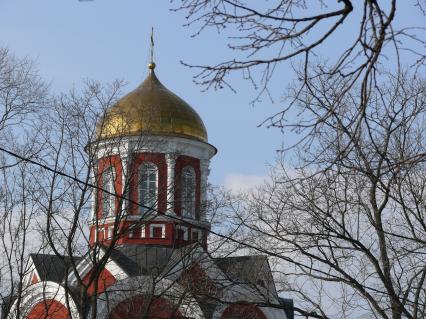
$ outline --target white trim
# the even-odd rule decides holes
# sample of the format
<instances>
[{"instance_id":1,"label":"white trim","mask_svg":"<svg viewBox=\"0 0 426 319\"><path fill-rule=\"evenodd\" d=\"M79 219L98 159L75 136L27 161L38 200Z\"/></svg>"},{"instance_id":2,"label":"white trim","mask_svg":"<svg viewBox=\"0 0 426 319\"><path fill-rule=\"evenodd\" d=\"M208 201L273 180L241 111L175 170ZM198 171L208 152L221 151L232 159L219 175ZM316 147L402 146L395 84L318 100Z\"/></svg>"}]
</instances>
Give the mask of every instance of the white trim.
<instances>
[{"instance_id":1,"label":"white trim","mask_svg":"<svg viewBox=\"0 0 426 319\"><path fill-rule=\"evenodd\" d=\"M174 206L175 184L175 170L176 158L176 154L167 153L166 155L167 173L167 213L172 215L175 214L174 210Z\"/></svg>"},{"instance_id":2,"label":"white trim","mask_svg":"<svg viewBox=\"0 0 426 319\"><path fill-rule=\"evenodd\" d=\"M210 160L200 160L200 176L201 174L200 181L200 220L201 220L205 221L207 218L206 214L207 194L208 177L210 173L210 167L209 169Z\"/></svg>"},{"instance_id":3,"label":"white trim","mask_svg":"<svg viewBox=\"0 0 426 319\"><path fill-rule=\"evenodd\" d=\"M68 309L72 319L79 319L80 315L78 309L74 300L70 294L66 294L64 287L54 282L50 281L45 281L30 286L23 291L23 295L20 302L20 312L21 310L20 318L26 318L33 308L37 304L45 300L54 300L61 303L67 308L67 297L69 303L70 309ZM6 319L17 319L15 313L16 315L18 304L18 300L16 300L12 306L8 315Z\"/></svg>"},{"instance_id":4,"label":"white trim","mask_svg":"<svg viewBox=\"0 0 426 319\"><path fill-rule=\"evenodd\" d=\"M207 228L211 225L208 221L202 220L198 220L190 218L181 217L173 216L169 216L162 214L158 214L152 217L150 215L149 221L152 222L175 222L179 220L181 220L185 223L189 225L192 225L196 227L205 228L203 227ZM123 216L121 220L120 221L140 222L141 220L141 216L137 215L126 215L128 216ZM105 220L101 221L105 224L114 223L116 218L116 216L105 219ZM93 225L95 224L89 224L89 226ZM99 225L101 225L100 222Z\"/></svg>"},{"instance_id":5,"label":"white trim","mask_svg":"<svg viewBox=\"0 0 426 319\"><path fill-rule=\"evenodd\" d=\"M103 140L94 145L96 145L97 151L96 155L97 159L114 155L128 154L130 149L132 153L144 152L167 153L172 153L180 155L184 155L200 159L211 159L217 152L216 148L210 144L196 140L188 138L173 136L149 135L148 134L143 136L143 141L141 144L141 136L125 136Z\"/></svg>"},{"instance_id":6,"label":"white trim","mask_svg":"<svg viewBox=\"0 0 426 319\"><path fill-rule=\"evenodd\" d=\"M156 228L160 228L161 226L161 239L167 238L166 237L166 229L165 224L150 224L150 228L149 229L150 231L149 236L150 238L154 238L154 230L153 232L154 227Z\"/></svg>"},{"instance_id":7,"label":"white trim","mask_svg":"<svg viewBox=\"0 0 426 319\"><path fill-rule=\"evenodd\" d=\"M105 269L109 271L114 278L118 281L118 280L122 280L128 278L128 277L127 273L114 261L115 260L109 259L106 264L104 268Z\"/></svg>"},{"instance_id":8,"label":"white trim","mask_svg":"<svg viewBox=\"0 0 426 319\"><path fill-rule=\"evenodd\" d=\"M139 276L137 277L130 277L124 280L117 282L114 286L108 287L104 293L99 295L97 299L98 300L97 309L98 311L97 318L104 319L108 318L111 310L115 308L120 302L138 295L160 296L175 305L179 305L178 309L182 314L183 316L198 319L204 319L203 313L197 301L188 291L188 290L181 286L175 281L164 278L154 283L151 276Z\"/></svg>"},{"instance_id":9,"label":"white trim","mask_svg":"<svg viewBox=\"0 0 426 319\"><path fill-rule=\"evenodd\" d=\"M141 232L141 233L140 237L143 238L147 238L146 233L146 225L144 224L142 224L140 228Z\"/></svg>"},{"instance_id":10,"label":"white trim","mask_svg":"<svg viewBox=\"0 0 426 319\"><path fill-rule=\"evenodd\" d=\"M93 265L89 255L88 255L80 261L76 266L76 270L78 273L81 279L83 279L89 272L92 268ZM66 279L67 280L69 285L73 286L78 284L77 277L73 270L71 271Z\"/></svg>"},{"instance_id":11,"label":"white trim","mask_svg":"<svg viewBox=\"0 0 426 319\"><path fill-rule=\"evenodd\" d=\"M114 261L110 258L109 258L104 268L104 269L108 270L111 274L116 280L120 280L128 277L127 273ZM93 266L92 259L91 261L90 256L86 256L86 258L82 259L76 267L80 277L82 279L92 270ZM73 271L72 271L67 278L69 285L74 286L78 284L77 278ZM100 248L97 260L103 258L104 254L104 250Z\"/></svg>"},{"instance_id":12,"label":"white trim","mask_svg":"<svg viewBox=\"0 0 426 319\"><path fill-rule=\"evenodd\" d=\"M122 172L122 194L123 198L120 199L121 203L121 208L120 212L124 212L128 209L129 204L128 200L124 198L129 198L129 185L131 185L127 182L129 181L128 174L130 170L129 169L129 165L128 149L127 152L121 152L120 156Z\"/></svg>"},{"instance_id":13,"label":"white trim","mask_svg":"<svg viewBox=\"0 0 426 319\"><path fill-rule=\"evenodd\" d=\"M35 274L40 282L41 278L36 268L33 260L31 256L30 257L27 262L27 268L25 272L25 274L22 281L23 283L24 288L30 286L32 283L33 277Z\"/></svg>"},{"instance_id":14,"label":"white trim","mask_svg":"<svg viewBox=\"0 0 426 319\"><path fill-rule=\"evenodd\" d=\"M183 254L183 258L180 258L179 262L170 264L170 268L164 270L164 273L170 274L168 277L172 278L172 280L178 280L180 277L182 272L195 262L204 270L206 274L213 282L217 283L221 286L232 286L233 282L229 280L229 279L206 252L204 250L199 243L195 243L190 245L184 246L186 247L182 249L187 249Z\"/></svg>"}]
</instances>

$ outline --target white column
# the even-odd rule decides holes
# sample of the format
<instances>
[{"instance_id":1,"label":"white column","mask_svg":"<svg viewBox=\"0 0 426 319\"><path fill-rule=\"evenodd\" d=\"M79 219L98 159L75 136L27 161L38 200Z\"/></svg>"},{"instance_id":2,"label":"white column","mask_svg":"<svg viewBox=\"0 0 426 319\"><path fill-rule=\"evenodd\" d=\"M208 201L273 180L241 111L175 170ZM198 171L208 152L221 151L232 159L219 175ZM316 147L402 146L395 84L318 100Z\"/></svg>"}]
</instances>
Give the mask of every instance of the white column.
<instances>
[{"instance_id":1,"label":"white column","mask_svg":"<svg viewBox=\"0 0 426 319\"><path fill-rule=\"evenodd\" d=\"M97 203L96 203L98 196L97 198L98 189L94 188L92 188L91 199L91 217L92 223L95 223L96 219L96 211ZM90 177L90 182L93 186L94 185L98 186L97 180L95 176L96 176L98 170L96 166L98 165L98 161L96 160L94 165L93 163L93 168L92 173Z\"/></svg>"},{"instance_id":2,"label":"white column","mask_svg":"<svg viewBox=\"0 0 426 319\"><path fill-rule=\"evenodd\" d=\"M120 158L122 167L122 194L123 198L129 198L130 192L129 186L129 182L131 178L130 173L130 165L131 165L130 161L131 155L133 151L132 146L127 140L123 139L120 143L123 144L118 147L118 154ZM121 211L123 215L127 215L129 207L129 201L121 198Z\"/></svg>"},{"instance_id":3,"label":"white column","mask_svg":"<svg viewBox=\"0 0 426 319\"><path fill-rule=\"evenodd\" d=\"M175 172L175 166L176 158L175 154L169 154L166 154L167 174L167 214L175 214L174 207L174 194Z\"/></svg>"},{"instance_id":4,"label":"white column","mask_svg":"<svg viewBox=\"0 0 426 319\"><path fill-rule=\"evenodd\" d=\"M129 198L130 192L129 186L130 176L127 175L130 173L129 164L130 166L128 153L122 153L124 154L120 154L122 169L122 194L123 198ZM121 202L121 210L122 214L128 214L129 202L128 200L122 199Z\"/></svg>"},{"instance_id":5,"label":"white column","mask_svg":"<svg viewBox=\"0 0 426 319\"><path fill-rule=\"evenodd\" d=\"M200 165L201 183L200 188L201 192L200 196L201 206L200 204L201 209L200 220L204 221L205 219L206 221L206 208L207 192L208 176L210 172L209 166L210 162L209 160L200 160Z\"/></svg>"}]
</instances>

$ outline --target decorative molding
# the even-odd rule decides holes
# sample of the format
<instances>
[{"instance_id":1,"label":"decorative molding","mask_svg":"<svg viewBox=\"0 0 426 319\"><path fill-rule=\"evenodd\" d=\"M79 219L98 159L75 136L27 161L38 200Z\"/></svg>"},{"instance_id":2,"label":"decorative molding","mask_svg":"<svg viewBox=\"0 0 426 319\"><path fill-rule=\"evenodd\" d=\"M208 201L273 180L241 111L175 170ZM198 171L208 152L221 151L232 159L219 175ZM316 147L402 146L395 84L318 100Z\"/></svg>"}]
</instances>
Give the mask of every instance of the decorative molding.
<instances>
[{"instance_id":1,"label":"decorative molding","mask_svg":"<svg viewBox=\"0 0 426 319\"><path fill-rule=\"evenodd\" d=\"M143 143L140 136L128 136L100 141L98 142L97 147L96 158L99 159L107 156L141 152L166 153L171 153L193 157L201 159L210 159L217 153L217 149L210 144L199 141L181 137L171 136L145 135Z\"/></svg>"},{"instance_id":2,"label":"decorative molding","mask_svg":"<svg viewBox=\"0 0 426 319\"><path fill-rule=\"evenodd\" d=\"M65 291L64 287L55 282L49 281L43 281L29 286L28 288L24 290L22 296L21 300L16 300L12 306L6 319L17 319L15 315L17 311L18 301L20 301L19 305L21 312L20 318L27 318L27 315L30 313L34 306L43 301L50 300L54 300L62 304L66 307L68 301L69 309L68 309L72 319L79 319L80 317L78 309L74 300L70 294Z\"/></svg>"}]
</instances>

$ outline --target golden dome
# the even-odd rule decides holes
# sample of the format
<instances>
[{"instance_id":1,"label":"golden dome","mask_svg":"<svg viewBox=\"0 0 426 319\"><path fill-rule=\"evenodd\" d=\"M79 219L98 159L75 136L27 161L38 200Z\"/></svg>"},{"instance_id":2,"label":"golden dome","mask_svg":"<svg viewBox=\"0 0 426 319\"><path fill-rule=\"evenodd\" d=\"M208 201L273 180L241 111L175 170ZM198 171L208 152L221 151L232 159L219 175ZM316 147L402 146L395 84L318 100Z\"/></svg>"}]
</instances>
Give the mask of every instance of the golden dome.
<instances>
[{"instance_id":1,"label":"golden dome","mask_svg":"<svg viewBox=\"0 0 426 319\"><path fill-rule=\"evenodd\" d=\"M122 98L113 106L108 109L105 116L97 125L97 138L103 139L122 136L146 134L179 136L196 139L207 143L207 134L206 129L201 119L192 107L161 84L154 72L155 64L149 65L149 74L142 84L134 90Z\"/></svg>"}]
</instances>

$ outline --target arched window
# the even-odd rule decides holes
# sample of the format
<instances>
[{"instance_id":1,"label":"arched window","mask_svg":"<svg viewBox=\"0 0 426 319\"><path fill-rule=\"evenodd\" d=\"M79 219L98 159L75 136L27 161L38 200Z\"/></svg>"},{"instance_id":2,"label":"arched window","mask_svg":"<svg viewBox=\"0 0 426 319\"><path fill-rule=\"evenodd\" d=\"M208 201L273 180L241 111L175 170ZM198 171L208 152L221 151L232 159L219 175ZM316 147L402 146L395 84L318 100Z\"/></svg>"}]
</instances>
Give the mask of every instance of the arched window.
<instances>
[{"instance_id":1,"label":"arched window","mask_svg":"<svg viewBox=\"0 0 426 319\"><path fill-rule=\"evenodd\" d=\"M116 196L114 196L115 192L115 167L110 167L102 173L102 188L104 191L102 194L102 208L103 216L110 216L114 215L116 200Z\"/></svg>"},{"instance_id":2,"label":"arched window","mask_svg":"<svg viewBox=\"0 0 426 319\"><path fill-rule=\"evenodd\" d=\"M193 218L195 217L196 185L196 178L194 169L190 166L187 166L182 169L181 178L181 209L183 217L189 217Z\"/></svg>"},{"instance_id":3,"label":"arched window","mask_svg":"<svg viewBox=\"0 0 426 319\"><path fill-rule=\"evenodd\" d=\"M140 203L139 209L140 213L145 213L150 209L157 210L158 178L158 169L156 165L150 162L148 162L141 165L139 171L138 199L139 205Z\"/></svg>"}]
</instances>

